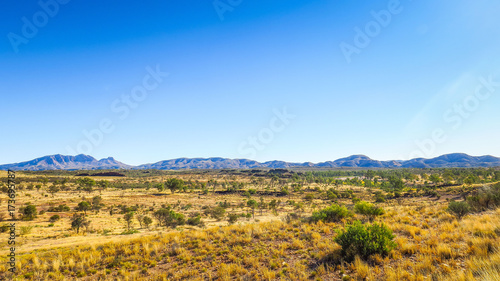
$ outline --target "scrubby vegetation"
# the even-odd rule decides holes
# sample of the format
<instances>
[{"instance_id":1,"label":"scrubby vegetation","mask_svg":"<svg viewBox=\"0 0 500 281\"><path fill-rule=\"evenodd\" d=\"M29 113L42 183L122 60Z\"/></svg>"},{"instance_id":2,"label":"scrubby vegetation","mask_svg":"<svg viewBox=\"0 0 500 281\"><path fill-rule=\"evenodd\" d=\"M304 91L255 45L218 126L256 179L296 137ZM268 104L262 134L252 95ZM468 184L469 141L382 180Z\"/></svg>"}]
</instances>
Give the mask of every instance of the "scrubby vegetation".
<instances>
[{"instance_id":1,"label":"scrubby vegetation","mask_svg":"<svg viewBox=\"0 0 500 281\"><path fill-rule=\"evenodd\" d=\"M495 280L500 277L499 261L500 229L500 172L494 169L432 169L295 171L281 169L271 170L250 170L190 171L169 172L163 171L104 171L99 173L121 176L95 176L96 172L51 171L18 173L18 200L23 203L15 219L19 227L17 280L312 280ZM1 278L10 279L4 262L0 266ZM8 223L0 226L0 232L8 232ZM3 193L1 202L5 202L7 194ZM3 191L5 186L0 178L0 187Z\"/></svg>"}]
</instances>

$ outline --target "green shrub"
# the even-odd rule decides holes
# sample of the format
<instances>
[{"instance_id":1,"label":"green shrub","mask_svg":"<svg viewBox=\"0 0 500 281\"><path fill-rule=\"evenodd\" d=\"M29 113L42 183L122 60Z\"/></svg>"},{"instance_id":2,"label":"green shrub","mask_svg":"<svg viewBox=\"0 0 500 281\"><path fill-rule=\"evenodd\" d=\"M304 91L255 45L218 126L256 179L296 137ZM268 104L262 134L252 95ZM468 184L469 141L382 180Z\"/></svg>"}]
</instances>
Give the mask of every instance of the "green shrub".
<instances>
[{"instance_id":1,"label":"green shrub","mask_svg":"<svg viewBox=\"0 0 500 281\"><path fill-rule=\"evenodd\" d=\"M175 228L176 226L185 224L185 218L183 214L177 213L171 209L163 208L158 210L154 213L154 215L161 225L169 227L173 227Z\"/></svg>"},{"instance_id":2,"label":"green shrub","mask_svg":"<svg viewBox=\"0 0 500 281\"><path fill-rule=\"evenodd\" d=\"M326 208L319 211L313 212L311 219L311 221L316 222L322 220L320 221L329 222L337 222L344 218L350 217L354 214L350 211L344 206L334 205L331 206Z\"/></svg>"},{"instance_id":3,"label":"green shrub","mask_svg":"<svg viewBox=\"0 0 500 281\"><path fill-rule=\"evenodd\" d=\"M355 212L357 213L368 217L370 221L374 221L372 220L377 216L383 215L385 213L383 209L365 201L361 201L355 204Z\"/></svg>"},{"instance_id":4,"label":"green shrub","mask_svg":"<svg viewBox=\"0 0 500 281\"><path fill-rule=\"evenodd\" d=\"M383 224L374 223L368 226L364 225L359 221L355 221L353 224L347 225L345 230L341 232L335 237L334 241L342 247L341 254L347 262L351 262L357 254L361 259L367 259L370 255L378 254L385 257L396 245L396 243L392 241L395 237L392 233L392 231Z\"/></svg>"},{"instance_id":5,"label":"green shrub","mask_svg":"<svg viewBox=\"0 0 500 281\"><path fill-rule=\"evenodd\" d=\"M224 208L220 206L217 206L219 207L212 208L209 213L212 218L217 220L218 221L222 220L224 217L226 212Z\"/></svg>"},{"instance_id":6,"label":"green shrub","mask_svg":"<svg viewBox=\"0 0 500 281\"><path fill-rule=\"evenodd\" d=\"M122 232L120 235L129 235L137 233L139 233L139 231L135 229L130 229L132 230L127 230Z\"/></svg>"},{"instance_id":7,"label":"green shrub","mask_svg":"<svg viewBox=\"0 0 500 281\"><path fill-rule=\"evenodd\" d=\"M203 224L203 222L201 220L201 215L197 214L198 215L188 218L187 223L188 225L197 226L202 226Z\"/></svg>"},{"instance_id":8,"label":"green shrub","mask_svg":"<svg viewBox=\"0 0 500 281\"><path fill-rule=\"evenodd\" d=\"M229 224L233 224L236 223L239 217L239 215L237 214L228 214L228 220Z\"/></svg>"},{"instance_id":9,"label":"green shrub","mask_svg":"<svg viewBox=\"0 0 500 281\"><path fill-rule=\"evenodd\" d=\"M458 202L454 201L451 201L448 206L447 211L455 215L459 220L470 212L470 207L468 203L463 201Z\"/></svg>"},{"instance_id":10,"label":"green shrub","mask_svg":"<svg viewBox=\"0 0 500 281\"><path fill-rule=\"evenodd\" d=\"M375 202L380 203L382 203L386 201L384 195L380 194L376 196L375 201Z\"/></svg>"},{"instance_id":11,"label":"green shrub","mask_svg":"<svg viewBox=\"0 0 500 281\"><path fill-rule=\"evenodd\" d=\"M482 211L486 210L500 206L500 182L492 186L486 186L478 190L474 195L467 198L467 202L471 208L475 211Z\"/></svg>"},{"instance_id":12,"label":"green shrub","mask_svg":"<svg viewBox=\"0 0 500 281\"><path fill-rule=\"evenodd\" d=\"M49 218L49 222L53 222L52 223L57 221L60 220L60 216L58 215L54 215Z\"/></svg>"},{"instance_id":13,"label":"green shrub","mask_svg":"<svg viewBox=\"0 0 500 281\"><path fill-rule=\"evenodd\" d=\"M21 226L20 229L20 234L21 236L31 233L31 232L33 228L33 226Z\"/></svg>"},{"instance_id":14,"label":"green shrub","mask_svg":"<svg viewBox=\"0 0 500 281\"><path fill-rule=\"evenodd\" d=\"M310 202L311 201L316 197L313 196L315 195L310 193L305 196L305 200Z\"/></svg>"}]
</instances>

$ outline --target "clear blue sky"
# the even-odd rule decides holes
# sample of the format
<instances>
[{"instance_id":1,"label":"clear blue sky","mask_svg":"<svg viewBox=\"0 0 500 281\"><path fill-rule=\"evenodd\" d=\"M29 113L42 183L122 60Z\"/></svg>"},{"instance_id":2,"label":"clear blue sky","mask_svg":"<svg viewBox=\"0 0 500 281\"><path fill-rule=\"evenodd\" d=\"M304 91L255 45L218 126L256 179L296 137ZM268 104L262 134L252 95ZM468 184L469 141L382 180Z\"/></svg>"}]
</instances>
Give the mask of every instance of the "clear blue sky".
<instances>
[{"instance_id":1,"label":"clear blue sky","mask_svg":"<svg viewBox=\"0 0 500 281\"><path fill-rule=\"evenodd\" d=\"M98 158L112 156L128 164L140 164L181 157L210 157L249 158L261 161L273 160L322 162L354 154L364 154L376 160L405 159L418 155L430 157L453 152L500 156L499 108L500 104L500 3L494 0L464 1L399 1L251 0L214 2L210 0L112 1L40 1L47 4L45 8L35 1L10 1L0 3L0 68L1 118L0 163L20 162L46 155L84 152ZM148 86L147 95L127 103L120 98L142 88L144 78ZM148 76L147 67L169 73L167 77L159 77L160 83ZM284 123L274 113L284 109L294 117ZM103 137L94 134L94 145L83 133L100 129ZM109 122L113 130L104 133L99 127L100 122ZM257 143L248 140L254 136Z\"/></svg>"}]
</instances>

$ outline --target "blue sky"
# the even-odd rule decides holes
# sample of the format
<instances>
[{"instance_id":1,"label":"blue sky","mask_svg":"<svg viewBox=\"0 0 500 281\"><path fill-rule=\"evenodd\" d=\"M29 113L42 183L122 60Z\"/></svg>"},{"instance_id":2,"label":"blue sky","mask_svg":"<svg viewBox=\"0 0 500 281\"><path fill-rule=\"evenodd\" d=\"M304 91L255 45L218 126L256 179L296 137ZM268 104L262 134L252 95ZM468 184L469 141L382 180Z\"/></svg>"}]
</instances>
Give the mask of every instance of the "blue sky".
<instances>
[{"instance_id":1,"label":"blue sky","mask_svg":"<svg viewBox=\"0 0 500 281\"><path fill-rule=\"evenodd\" d=\"M500 56L500 4L494 0L467 1L334 1L278 0L206 1L202 0L112 1L34 1L3 1L0 11L0 59L1 129L0 163L24 161L50 154L89 154L97 158L112 156L128 164L140 164L181 157L211 157L248 158L262 161L273 160L322 162L354 154L364 154L377 160L406 159L418 156L431 157L454 152L499 156ZM151 72L160 72L155 80Z\"/></svg>"}]
</instances>

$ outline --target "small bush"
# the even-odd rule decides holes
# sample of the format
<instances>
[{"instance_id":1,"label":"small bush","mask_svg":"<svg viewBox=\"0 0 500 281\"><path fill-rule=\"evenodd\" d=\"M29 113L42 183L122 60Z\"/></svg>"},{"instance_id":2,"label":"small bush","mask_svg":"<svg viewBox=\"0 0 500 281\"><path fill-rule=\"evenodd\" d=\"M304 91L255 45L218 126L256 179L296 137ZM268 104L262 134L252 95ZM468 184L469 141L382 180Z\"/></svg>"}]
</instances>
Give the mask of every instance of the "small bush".
<instances>
[{"instance_id":1,"label":"small bush","mask_svg":"<svg viewBox=\"0 0 500 281\"><path fill-rule=\"evenodd\" d=\"M49 218L49 222L53 222L52 223L57 221L60 220L60 216L58 215L54 215Z\"/></svg>"},{"instance_id":2,"label":"small bush","mask_svg":"<svg viewBox=\"0 0 500 281\"><path fill-rule=\"evenodd\" d=\"M132 230L127 230L121 233L120 235L129 235L137 233L139 233L139 231L134 229L130 229Z\"/></svg>"},{"instance_id":3,"label":"small bush","mask_svg":"<svg viewBox=\"0 0 500 281\"><path fill-rule=\"evenodd\" d=\"M305 196L305 200L310 202L311 201L316 197L313 196L315 195L310 193Z\"/></svg>"},{"instance_id":4,"label":"small bush","mask_svg":"<svg viewBox=\"0 0 500 281\"><path fill-rule=\"evenodd\" d=\"M239 215L237 214L228 214L228 222L229 224L233 224L236 223L239 217Z\"/></svg>"},{"instance_id":5,"label":"small bush","mask_svg":"<svg viewBox=\"0 0 500 281\"><path fill-rule=\"evenodd\" d=\"M316 222L322 220L320 221L329 222L337 222L344 218L350 217L353 215L351 211L348 210L345 206L333 205L331 206L319 211L313 212L311 219L311 221Z\"/></svg>"},{"instance_id":6,"label":"small bush","mask_svg":"<svg viewBox=\"0 0 500 281\"><path fill-rule=\"evenodd\" d=\"M224 208L220 206L217 206L219 207L212 208L209 213L212 218L217 220L218 221L222 220L224 217L226 212Z\"/></svg>"},{"instance_id":7,"label":"small bush","mask_svg":"<svg viewBox=\"0 0 500 281\"><path fill-rule=\"evenodd\" d=\"M453 214L459 219L460 219L466 215L470 212L470 207L468 203L461 201L462 202L451 201L448 206L447 211Z\"/></svg>"},{"instance_id":8,"label":"small bush","mask_svg":"<svg viewBox=\"0 0 500 281\"><path fill-rule=\"evenodd\" d=\"M164 208L157 210L154 214L154 215L157 219L161 225L174 228L178 226L178 225L182 225L186 223L185 218L183 214L177 213L174 211L168 208Z\"/></svg>"},{"instance_id":9,"label":"small bush","mask_svg":"<svg viewBox=\"0 0 500 281\"><path fill-rule=\"evenodd\" d=\"M375 201L375 202L380 203L382 203L386 201L384 195L380 194L376 196Z\"/></svg>"},{"instance_id":10,"label":"small bush","mask_svg":"<svg viewBox=\"0 0 500 281\"><path fill-rule=\"evenodd\" d=\"M384 210L383 209L365 201L361 201L355 204L355 212L357 213L368 217L370 221L374 221L372 220L377 216L383 215L384 214Z\"/></svg>"},{"instance_id":11,"label":"small bush","mask_svg":"<svg viewBox=\"0 0 500 281\"><path fill-rule=\"evenodd\" d=\"M196 226L203 226L203 222L201 220L201 215L197 214L198 215L188 218L186 223L189 225Z\"/></svg>"},{"instance_id":12,"label":"small bush","mask_svg":"<svg viewBox=\"0 0 500 281\"><path fill-rule=\"evenodd\" d=\"M375 223L367 226L363 225L360 221L355 221L352 225L347 225L345 230L335 237L334 241L342 247L341 254L347 262L353 261L356 255L360 256L363 259L367 259L370 255L378 254L385 257L397 244L393 240L395 236L391 233L393 232L383 224L379 224Z\"/></svg>"},{"instance_id":13,"label":"small bush","mask_svg":"<svg viewBox=\"0 0 500 281\"><path fill-rule=\"evenodd\" d=\"M31 233L31 232L33 228L33 226L21 226L20 229L20 234L21 236L26 235L30 233Z\"/></svg>"}]
</instances>

